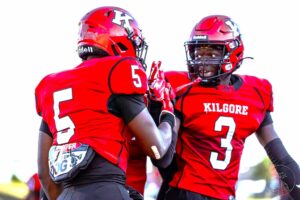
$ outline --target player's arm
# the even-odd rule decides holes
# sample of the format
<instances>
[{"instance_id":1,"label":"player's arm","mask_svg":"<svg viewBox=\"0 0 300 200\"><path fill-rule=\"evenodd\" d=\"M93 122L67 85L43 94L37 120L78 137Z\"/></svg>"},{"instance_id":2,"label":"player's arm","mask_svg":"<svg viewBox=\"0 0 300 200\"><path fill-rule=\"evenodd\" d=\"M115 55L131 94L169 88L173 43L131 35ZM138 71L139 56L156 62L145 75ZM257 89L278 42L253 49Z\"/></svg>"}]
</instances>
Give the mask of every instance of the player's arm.
<instances>
[{"instance_id":1,"label":"player's arm","mask_svg":"<svg viewBox=\"0 0 300 200\"><path fill-rule=\"evenodd\" d=\"M166 97L170 99L170 105L173 113L173 104L171 104L175 102L175 94L172 88L170 83L168 83L165 79L164 71L161 68L161 62L160 61L156 62L153 62L151 67L150 74L148 80L148 85L149 89L148 96L149 98L148 109L150 113L156 124L158 124L160 120L160 113L163 111L161 110L169 107L165 102ZM152 163L157 167L163 169L168 167L171 163L175 154L177 139L177 135L179 128L180 124L180 120L176 116L176 122L174 127L172 131L173 131L171 143L166 154L160 159L156 160L152 160ZM165 91L167 89L168 93L166 95Z\"/></svg>"},{"instance_id":2,"label":"player's arm","mask_svg":"<svg viewBox=\"0 0 300 200\"><path fill-rule=\"evenodd\" d=\"M165 155L171 142L172 134L172 128L174 127L174 123L175 118L173 114L168 112L162 113L160 122L157 127L155 123L148 111L145 105L143 95L117 95L111 98L110 104L111 112L121 116L124 120L133 135L135 136L141 147L147 155L154 159L159 159Z\"/></svg>"},{"instance_id":3,"label":"player's arm","mask_svg":"<svg viewBox=\"0 0 300 200\"><path fill-rule=\"evenodd\" d=\"M141 144L144 148L145 152L153 159L161 159L166 153L171 143L172 137L172 129L174 126L174 116L168 113L161 116L161 122L158 127L157 127L147 109L146 107L142 112L137 115L132 121L128 123L128 126L137 138Z\"/></svg>"},{"instance_id":4,"label":"player's arm","mask_svg":"<svg viewBox=\"0 0 300 200\"><path fill-rule=\"evenodd\" d=\"M269 112L267 112L266 116L259 129L257 130L256 135L258 139L261 144L265 149L268 156L274 165L277 172L280 178L285 184L285 186L290 195L294 199L300 199L300 171L299 167L293 158L289 154L275 131L274 128L271 116Z\"/></svg>"},{"instance_id":5,"label":"player's arm","mask_svg":"<svg viewBox=\"0 0 300 200\"><path fill-rule=\"evenodd\" d=\"M47 125L43 120L42 122L39 135L38 146L38 174L41 184L42 188L46 195L49 200L53 200L57 199L57 198L61 192L61 186L54 183L51 178L49 174L48 158L48 154L53 140L51 136L50 132Z\"/></svg>"},{"instance_id":6,"label":"player's arm","mask_svg":"<svg viewBox=\"0 0 300 200\"><path fill-rule=\"evenodd\" d=\"M175 122L175 117L173 113L173 106L170 100L168 89L163 89L163 92L167 94L163 100L162 98L163 108L160 117L160 121L159 126L156 126L144 103L144 95L147 89L147 75L140 63L136 59L126 58L119 61L117 65L113 68L109 78L109 84L112 95L110 102L116 106L109 106L111 107L115 107L116 114L121 116L125 121L131 132L136 138L141 145L141 147L147 155L154 159L161 159L167 151L171 142L172 132ZM113 98L117 96L119 98Z\"/></svg>"},{"instance_id":7,"label":"player's arm","mask_svg":"<svg viewBox=\"0 0 300 200\"><path fill-rule=\"evenodd\" d=\"M173 129L172 140L167 152L161 159L155 160L153 159L151 160L153 164L157 167L162 169L162 170L166 168L171 164L176 151L176 148L178 133L181 121L180 121L179 117L176 117L176 121L175 125ZM160 123L159 122L159 116L161 111L161 107L162 107L160 102L155 102L157 101L150 100L148 109L150 113L156 124Z\"/></svg>"}]
</instances>

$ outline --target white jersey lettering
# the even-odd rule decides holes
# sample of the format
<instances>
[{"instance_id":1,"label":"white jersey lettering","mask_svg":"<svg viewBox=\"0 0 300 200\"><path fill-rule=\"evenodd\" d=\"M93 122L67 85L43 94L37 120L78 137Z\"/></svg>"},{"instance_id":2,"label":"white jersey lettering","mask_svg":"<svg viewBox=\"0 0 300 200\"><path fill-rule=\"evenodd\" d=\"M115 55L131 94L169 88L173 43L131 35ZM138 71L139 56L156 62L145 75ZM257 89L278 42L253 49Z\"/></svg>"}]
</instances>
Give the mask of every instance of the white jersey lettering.
<instances>
[{"instance_id":1,"label":"white jersey lettering","mask_svg":"<svg viewBox=\"0 0 300 200\"><path fill-rule=\"evenodd\" d=\"M210 112L227 113L241 115L248 115L248 106L236 104L218 103L203 103L204 107L204 112Z\"/></svg>"}]
</instances>

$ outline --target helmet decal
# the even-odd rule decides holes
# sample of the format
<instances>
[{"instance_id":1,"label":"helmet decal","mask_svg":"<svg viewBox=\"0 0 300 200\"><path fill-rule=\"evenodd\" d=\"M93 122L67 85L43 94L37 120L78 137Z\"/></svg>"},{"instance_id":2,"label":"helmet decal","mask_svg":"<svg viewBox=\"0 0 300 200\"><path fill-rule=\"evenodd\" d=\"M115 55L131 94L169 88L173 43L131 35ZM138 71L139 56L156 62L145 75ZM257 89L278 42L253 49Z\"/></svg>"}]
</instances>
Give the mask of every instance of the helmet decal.
<instances>
[{"instance_id":1,"label":"helmet decal","mask_svg":"<svg viewBox=\"0 0 300 200\"><path fill-rule=\"evenodd\" d=\"M241 35L238 25L236 23L229 19L230 20L226 20L225 23L227 25L230 27L233 33L233 37L237 37L237 36Z\"/></svg>"},{"instance_id":2,"label":"helmet decal","mask_svg":"<svg viewBox=\"0 0 300 200\"><path fill-rule=\"evenodd\" d=\"M131 30L132 28L130 24L130 21L133 21L133 18L129 15L125 13L118 10L114 10L115 16L113 20L111 21L114 23L125 28L125 29L129 29Z\"/></svg>"}]
</instances>

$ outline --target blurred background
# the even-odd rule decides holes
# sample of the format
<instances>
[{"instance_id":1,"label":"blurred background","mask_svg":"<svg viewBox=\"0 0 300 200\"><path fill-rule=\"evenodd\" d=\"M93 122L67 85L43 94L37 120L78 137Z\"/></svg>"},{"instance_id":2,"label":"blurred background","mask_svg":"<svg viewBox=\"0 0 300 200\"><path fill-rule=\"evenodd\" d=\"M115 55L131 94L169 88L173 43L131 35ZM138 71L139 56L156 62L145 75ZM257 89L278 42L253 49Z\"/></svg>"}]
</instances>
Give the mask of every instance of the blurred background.
<instances>
[{"instance_id":1,"label":"blurred background","mask_svg":"<svg viewBox=\"0 0 300 200\"><path fill-rule=\"evenodd\" d=\"M300 42L298 38L300 34L299 22L300 14L297 1L291 0L264 1L214 0L207 1L201 0L169 1L154 0L150 1L142 0L137 1L123 0L63 0L42 1L36 0L11 0L0 2L1 31L0 36L2 45L0 49L1 60L0 87L1 91L0 106L1 115L0 136L1 145L0 174L0 199L24 199L29 191L26 183L37 170L37 142L40 119L35 111L34 89L40 80L47 74L76 66L80 61L76 52L76 46L79 21L84 14L95 7L106 6L117 6L125 8L135 17L143 31L144 35L149 46L147 61L148 66L155 60L162 60L163 70L186 70L185 55L183 43L188 40L192 28L202 17L213 14L222 14L230 16L240 27L245 47L245 56L252 56L255 60L245 60L242 66L236 73L249 74L268 79L273 84L275 112L272 114L276 130L291 155L299 164L300 160L299 147L299 134L298 122L300 110L298 105L299 99L298 62ZM237 189L237 200L258 199L279 199L278 195L281 191L281 185L263 149L253 135L247 139L241 164L240 179ZM150 199L155 197L160 181L157 171L149 164L148 169L149 173L145 196Z\"/></svg>"}]
</instances>

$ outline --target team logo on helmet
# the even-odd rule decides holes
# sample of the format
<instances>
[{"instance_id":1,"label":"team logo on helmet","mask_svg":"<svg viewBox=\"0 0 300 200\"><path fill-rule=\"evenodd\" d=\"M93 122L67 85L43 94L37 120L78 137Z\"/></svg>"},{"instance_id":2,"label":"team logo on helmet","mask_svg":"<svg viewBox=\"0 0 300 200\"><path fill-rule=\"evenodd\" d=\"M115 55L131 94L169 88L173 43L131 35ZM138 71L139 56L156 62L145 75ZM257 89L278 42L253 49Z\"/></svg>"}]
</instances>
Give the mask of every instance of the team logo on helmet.
<instances>
[{"instance_id":1,"label":"team logo on helmet","mask_svg":"<svg viewBox=\"0 0 300 200\"><path fill-rule=\"evenodd\" d=\"M227 20L226 19L225 24L229 26L233 32L233 36L236 37L240 35L240 31L238 25L231 20Z\"/></svg>"},{"instance_id":2,"label":"team logo on helmet","mask_svg":"<svg viewBox=\"0 0 300 200\"><path fill-rule=\"evenodd\" d=\"M113 20L111 21L114 23L125 28L126 29L127 29L131 30L132 28L130 24L130 21L133 21L133 18L129 15L125 13L118 10L114 10L115 14L115 16Z\"/></svg>"}]
</instances>

